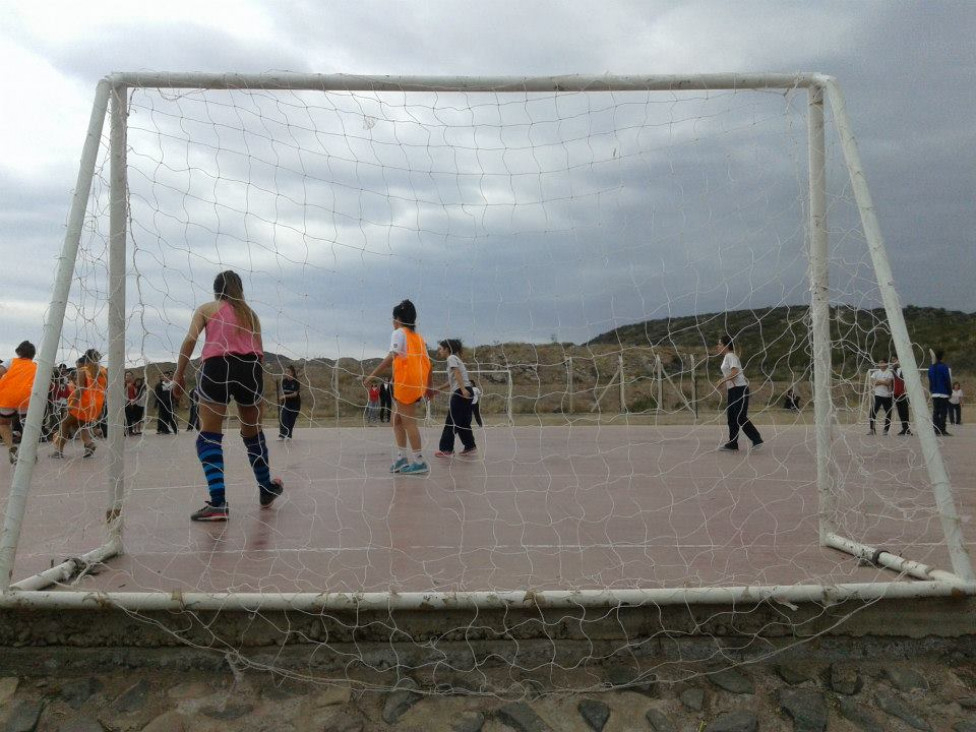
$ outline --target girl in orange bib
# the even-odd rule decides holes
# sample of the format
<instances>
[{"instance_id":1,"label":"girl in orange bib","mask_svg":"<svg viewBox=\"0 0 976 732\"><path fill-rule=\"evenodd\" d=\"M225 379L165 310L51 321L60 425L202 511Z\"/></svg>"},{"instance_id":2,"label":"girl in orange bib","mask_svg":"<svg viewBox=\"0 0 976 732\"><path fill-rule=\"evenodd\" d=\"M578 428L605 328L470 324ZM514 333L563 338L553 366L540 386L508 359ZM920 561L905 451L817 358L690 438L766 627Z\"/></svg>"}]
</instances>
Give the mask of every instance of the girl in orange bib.
<instances>
[{"instance_id":1,"label":"girl in orange bib","mask_svg":"<svg viewBox=\"0 0 976 732\"><path fill-rule=\"evenodd\" d=\"M421 448L421 438L416 410L422 399L432 394L432 373L430 360L424 340L416 330L416 308L410 300L404 300L393 309L394 332L391 339L390 351L386 357L364 380L367 390L379 373L392 365L393 373L393 430L398 452L395 462L391 465L390 472L408 475L421 475L429 473L429 468L422 455ZM411 456L409 461L406 454L409 441Z\"/></svg>"},{"instance_id":2,"label":"girl in orange bib","mask_svg":"<svg viewBox=\"0 0 976 732\"><path fill-rule=\"evenodd\" d=\"M18 413L22 415L26 414L38 364L33 361L36 351L33 344L25 340L15 349L16 357L8 368L0 377L0 435L4 445L8 447L10 463L15 464L17 457L17 448L14 444L11 424Z\"/></svg>"},{"instance_id":3,"label":"girl in orange bib","mask_svg":"<svg viewBox=\"0 0 976 732\"><path fill-rule=\"evenodd\" d=\"M64 444L79 431L85 448L84 457L89 458L93 456L96 448L92 435L92 426L98 421L105 403L105 394L107 383L107 370L99 364L101 355L96 349L88 349L76 363L76 387L69 397L66 416L54 438L55 450L50 457L63 458Z\"/></svg>"}]
</instances>

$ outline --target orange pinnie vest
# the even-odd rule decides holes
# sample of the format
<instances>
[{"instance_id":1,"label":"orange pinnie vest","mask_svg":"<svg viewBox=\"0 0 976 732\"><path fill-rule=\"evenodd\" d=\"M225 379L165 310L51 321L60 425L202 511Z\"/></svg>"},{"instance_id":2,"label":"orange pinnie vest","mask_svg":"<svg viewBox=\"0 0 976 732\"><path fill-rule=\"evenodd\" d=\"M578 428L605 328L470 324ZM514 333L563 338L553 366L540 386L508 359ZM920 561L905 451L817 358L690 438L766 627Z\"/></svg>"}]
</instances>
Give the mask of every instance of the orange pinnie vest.
<instances>
[{"instance_id":1,"label":"orange pinnie vest","mask_svg":"<svg viewBox=\"0 0 976 732\"><path fill-rule=\"evenodd\" d=\"M32 360L24 358L14 358L8 370L0 379L0 409L25 411L28 406L37 368L37 364Z\"/></svg>"},{"instance_id":2,"label":"orange pinnie vest","mask_svg":"<svg viewBox=\"0 0 976 732\"><path fill-rule=\"evenodd\" d=\"M81 422L89 422L96 421L101 415L105 400L105 393L107 382L107 370L103 367L99 367L97 376L94 383L89 383L89 376L86 370L81 370L79 374L84 374L84 384L80 381L77 389L69 400L69 413ZM78 394L77 399L74 394Z\"/></svg>"},{"instance_id":3,"label":"orange pinnie vest","mask_svg":"<svg viewBox=\"0 0 976 732\"><path fill-rule=\"evenodd\" d=\"M425 395L431 371L431 365L424 340L419 334L407 328L402 328L406 338L406 354L398 354L394 357L393 366L393 397L399 402L406 404L413 404Z\"/></svg>"}]
</instances>

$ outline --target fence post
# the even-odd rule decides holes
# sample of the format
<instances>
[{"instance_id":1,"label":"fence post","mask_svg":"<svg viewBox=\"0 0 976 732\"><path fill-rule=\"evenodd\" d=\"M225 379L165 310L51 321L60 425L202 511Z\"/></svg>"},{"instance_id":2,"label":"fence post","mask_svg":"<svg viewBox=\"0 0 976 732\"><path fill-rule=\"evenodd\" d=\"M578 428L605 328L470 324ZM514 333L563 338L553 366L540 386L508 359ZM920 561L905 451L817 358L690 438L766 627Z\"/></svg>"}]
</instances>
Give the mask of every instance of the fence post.
<instances>
[{"instance_id":1,"label":"fence post","mask_svg":"<svg viewBox=\"0 0 976 732\"><path fill-rule=\"evenodd\" d=\"M567 358L567 384L569 403L569 413L573 414L575 410L574 407L574 390L573 367L573 357L571 356Z\"/></svg>"},{"instance_id":2,"label":"fence post","mask_svg":"<svg viewBox=\"0 0 976 732\"><path fill-rule=\"evenodd\" d=\"M618 359L619 387L620 407L621 414L627 414L628 412L626 400L625 375L624 370L624 363L623 356L619 354Z\"/></svg>"},{"instance_id":3,"label":"fence post","mask_svg":"<svg viewBox=\"0 0 976 732\"><path fill-rule=\"evenodd\" d=\"M340 414L339 410L340 406L339 387L339 359L337 358L334 364L332 378L332 387L334 396L336 425L338 426Z\"/></svg>"},{"instance_id":4,"label":"fence post","mask_svg":"<svg viewBox=\"0 0 976 732\"><path fill-rule=\"evenodd\" d=\"M656 411L656 418L659 418L661 413L661 406L663 399L663 367L660 355L655 354L655 366L657 386Z\"/></svg>"}]
</instances>

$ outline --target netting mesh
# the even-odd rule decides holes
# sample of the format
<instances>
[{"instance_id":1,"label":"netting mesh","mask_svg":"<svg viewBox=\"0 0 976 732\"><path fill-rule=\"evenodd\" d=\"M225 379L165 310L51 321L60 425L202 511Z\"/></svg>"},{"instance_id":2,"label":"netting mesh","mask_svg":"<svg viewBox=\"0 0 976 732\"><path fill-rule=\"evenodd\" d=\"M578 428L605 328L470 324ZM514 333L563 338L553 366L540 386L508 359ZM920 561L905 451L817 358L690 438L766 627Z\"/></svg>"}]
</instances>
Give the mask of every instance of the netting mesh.
<instances>
[{"instance_id":1,"label":"netting mesh","mask_svg":"<svg viewBox=\"0 0 976 732\"><path fill-rule=\"evenodd\" d=\"M832 493L822 515L816 482L807 256L806 92L418 93L223 91L137 89L130 92L127 131L129 224L126 366L148 383L146 430L126 441L125 553L64 589L203 592L481 592L786 585L899 579L818 544L821 519L846 536L944 567L948 558L918 444L864 436L863 375L892 345L836 142L828 136L828 217L831 239L833 397ZM233 418L224 430L230 521L209 526L189 523L189 511L207 497L184 403L176 408L180 434L155 435L153 387L174 362L193 310L211 298L214 275L229 268L238 272L263 328L266 431L272 472L283 477L287 492L272 509L263 511ZM434 459L447 400L438 395L423 430L428 477L392 476L393 438L383 421L363 423L369 394L361 383L389 350L391 307L407 296L418 305L420 330L432 351L440 338L459 337L482 394L477 458ZM67 463L40 462L16 571L22 576L98 543L104 533L106 459L80 460L69 443ZM69 367L81 352L107 346L107 175L100 161L59 353ZM724 333L735 338L750 387L750 413L765 442L762 451L716 452L728 435L715 342ZM273 443L285 367L296 367L302 402L293 441ZM55 500L71 523L38 521Z\"/></svg>"}]
</instances>

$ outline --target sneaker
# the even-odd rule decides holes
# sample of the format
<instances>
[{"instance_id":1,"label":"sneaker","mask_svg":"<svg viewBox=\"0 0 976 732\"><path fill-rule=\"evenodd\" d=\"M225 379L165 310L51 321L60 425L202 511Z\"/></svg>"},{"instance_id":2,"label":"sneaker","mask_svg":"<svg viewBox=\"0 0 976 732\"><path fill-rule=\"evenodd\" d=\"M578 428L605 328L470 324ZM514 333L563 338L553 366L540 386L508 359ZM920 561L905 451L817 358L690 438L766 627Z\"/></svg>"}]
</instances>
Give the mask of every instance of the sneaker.
<instances>
[{"instance_id":1,"label":"sneaker","mask_svg":"<svg viewBox=\"0 0 976 732\"><path fill-rule=\"evenodd\" d=\"M471 456L477 454L477 446L463 449L460 454L462 456Z\"/></svg>"},{"instance_id":2,"label":"sneaker","mask_svg":"<svg viewBox=\"0 0 976 732\"><path fill-rule=\"evenodd\" d=\"M434 454L435 457L442 458L450 458L454 456L454 451L436 451Z\"/></svg>"},{"instance_id":3,"label":"sneaker","mask_svg":"<svg viewBox=\"0 0 976 732\"><path fill-rule=\"evenodd\" d=\"M9 460L11 465L13 465L17 462L18 446L13 446L9 448Z\"/></svg>"},{"instance_id":4,"label":"sneaker","mask_svg":"<svg viewBox=\"0 0 976 732\"><path fill-rule=\"evenodd\" d=\"M417 462L408 465L399 471L401 475L423 475L429 473L429 467L426 462Z\"/></svg>"},{"instance_id":5,"label":"sneaker","mask_svg":"<svg viewBox=\"0 0 976 732\"><path fill-rule=\"evenodd\" d=\"M405 457L400 457L391 465L390 470L391 473L400 473L404 468L408 467L409 463Z\"/></svg>"},{"instance_id":6,"label":"sneaker","mask_svg":"<svg viewBox=\"0 0 976 732\"><path fill-rule=\"evenodd\" d=\"M765 442L761 440L752 444L752 450L756 450L761 449L764 443Z\"/></svg>"},{"instance_id":7,"label":"sneaker","mask_svg":"<svg viewBox=\"0 0 976 732\"><path fill-rule=\"evenodd\" d=\"M262 508L270 506L283 492L283 482L280 478L276 478L271 481L271 488L260 487L260 504Z\"/></svg>"},{"instance_id":8,"label":"sneaker","mask_svg":"<svg viewBox=\"0 0 976 732\"><path fill-rule=\"evenodd\" d=\"M85 458L89 458L93 456L95 452L96 446L94 443L89 445L85 445L85 451L83 457Z\"/></svg>"},{"instance_id":9,"label":"sneaker","mask_svg":"<svg viewBox=\"0 0 976 732\"><path fill-rule=\"evenodd\" d=\"M205 503L204 507L190 515L191 521L208 522L224 521L228 520L229 506L226 502L219 506L215 506L209 501Z\"/></svg>"},{"instance_id":10,"label":"sneaker","mask_svg":"<svg viewBox=\"0 0 976 732\"><path fill-rule=\"evenodd\" d=\"M737 444L731 443L727 443L722 445L719 449L721 451L738 451L739 449Z\"/></svg>"}]
</instances>

